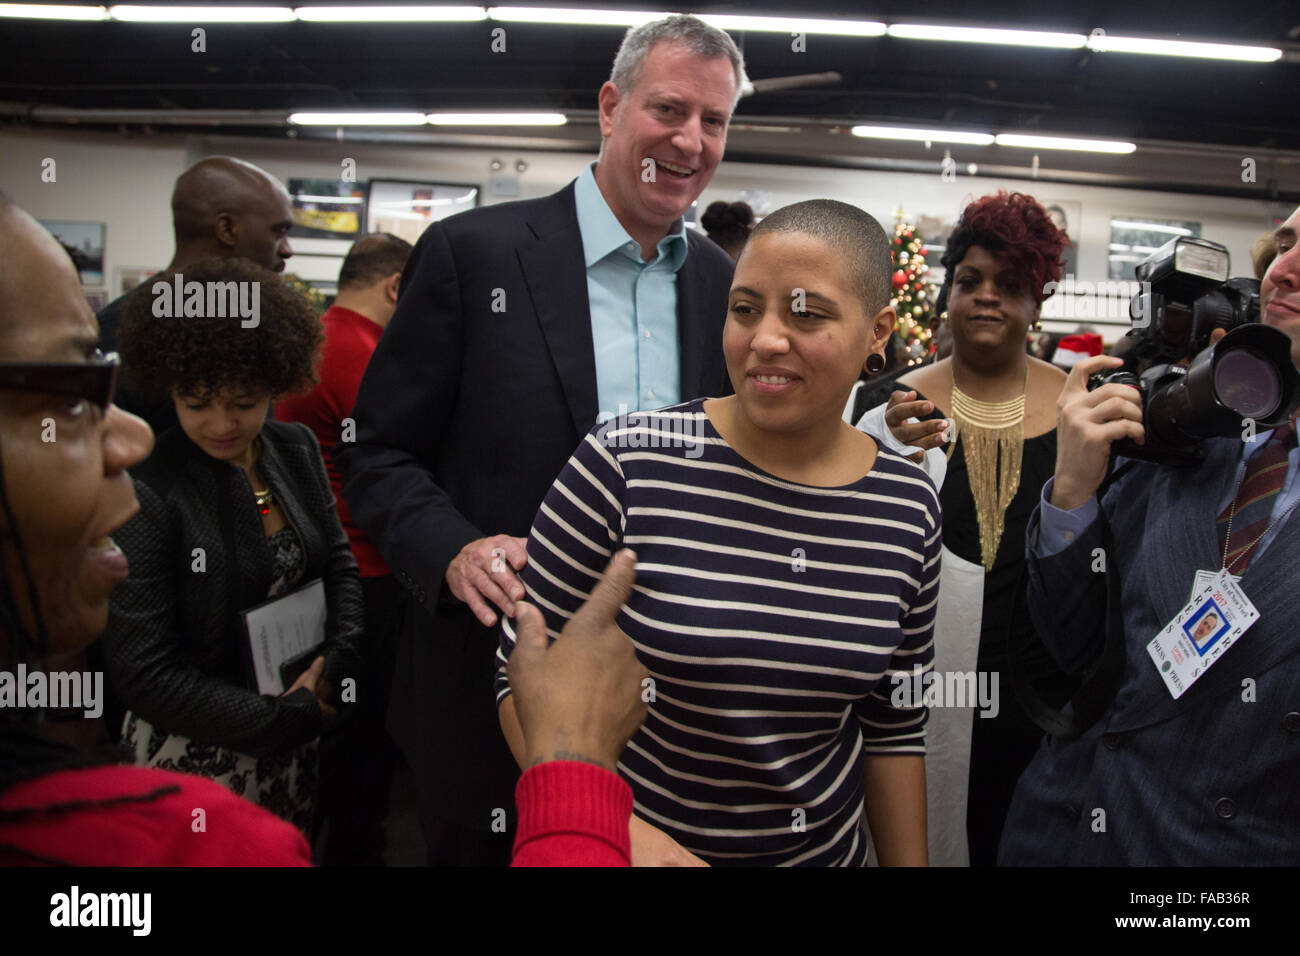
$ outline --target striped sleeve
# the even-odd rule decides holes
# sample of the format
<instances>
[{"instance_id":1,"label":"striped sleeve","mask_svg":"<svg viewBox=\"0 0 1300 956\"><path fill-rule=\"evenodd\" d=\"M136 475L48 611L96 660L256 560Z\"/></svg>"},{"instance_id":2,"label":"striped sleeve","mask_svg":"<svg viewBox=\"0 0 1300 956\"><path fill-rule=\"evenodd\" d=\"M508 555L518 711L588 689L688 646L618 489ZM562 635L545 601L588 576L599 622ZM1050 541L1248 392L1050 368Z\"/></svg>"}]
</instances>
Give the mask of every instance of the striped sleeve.
<instances>
[{"instance_id":1,"label":"striped sleeve","mask_svg":"<svg viewBox=\"0 0 1300 956\"><path fill-rule=\"evenodd\" d=\"M879 685L866 697L856 703L855 711L861 729L865 752L869 754L925 754L924 727L928 717L928 710L917 696L909 693L917 674L925 674L933 669L934 657L933 636L938 599L942 536L940 505L935 496L926 515L924 547L916 587L909 601L900 610L900 621L903 639L894 653Z\"/></svg>"},{"instance_id":2,"label":"striped sleeve","mask_svg":"<svg viewBox=\"0 0 1300 956\"><path fill-rule=\"evenodd\" d=\"M528 562L520 576L526 591L526 600L536 606L544 616L549 638L557 639L566 622L590 594L613 553L619 549L625 526L624 504L625 482L620 463L600 437L606 433L598 427L586 436L548 492L534 520L527 544ZM497 705L510 694L505 665L516 641L512 619L502 618L495 685Z\"/></svg>"}]
</instances>

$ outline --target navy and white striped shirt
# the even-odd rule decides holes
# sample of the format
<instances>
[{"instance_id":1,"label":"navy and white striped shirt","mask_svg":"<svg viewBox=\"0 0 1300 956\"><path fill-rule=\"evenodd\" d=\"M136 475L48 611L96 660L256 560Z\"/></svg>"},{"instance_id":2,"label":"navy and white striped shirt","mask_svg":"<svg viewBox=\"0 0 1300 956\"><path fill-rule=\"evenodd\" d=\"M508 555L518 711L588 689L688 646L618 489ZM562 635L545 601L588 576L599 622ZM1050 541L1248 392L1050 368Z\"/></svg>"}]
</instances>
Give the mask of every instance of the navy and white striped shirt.
<instances>
[{"instance_id":1,"label":"navy and white striped shirt","mask_svg":"<svg viewBox=\"0 0 1300 956\"><path fill-rule=\"evenodd\" d=\"M892 706L893 675L931 669L941 531L939 500L928 478L915 465L882 449L868 475L844 488L799 485L764 473L737 454L708 422L702 399L600 425L587 435L545 498L531 531L522 581L553 639L589 594L612 553L625 545L638 553L636 589L617 620L655 681L647 719L626 748L619 769L634 791L637 813L709 863L863 865L867 855L862 835L864 754L924 754L925 707ZM504 665L516 639L511 622L504 621L498 661L497 702L509 694Z\"/></svg>"}]
</instances>

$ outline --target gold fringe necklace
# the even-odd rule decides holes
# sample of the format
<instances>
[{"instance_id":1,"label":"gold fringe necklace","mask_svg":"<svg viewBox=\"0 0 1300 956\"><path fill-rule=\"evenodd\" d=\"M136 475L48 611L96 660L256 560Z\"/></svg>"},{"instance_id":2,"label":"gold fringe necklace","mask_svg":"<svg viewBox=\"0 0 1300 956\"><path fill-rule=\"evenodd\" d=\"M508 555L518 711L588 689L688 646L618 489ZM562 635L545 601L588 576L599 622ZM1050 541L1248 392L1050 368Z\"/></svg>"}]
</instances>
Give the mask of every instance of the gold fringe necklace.
<instances>
[{"instance_id":1,"label":"gold fringe necklace","mask_svg":"<svg viewBox=\"0 0 1300 956\"><path fill-rule=\"evenodd\" d=\"M953 449L958 436L962 436L969 483L976 506L983 566L987 572L993 568L1004 529L1005 514L1018 489L1023 455L1023 427L1025 407L1025 391L1010 401L990 403L971 398L957 386L954 375L951 413L956 433L953 437Z\"/></svg>"}]
</instances>

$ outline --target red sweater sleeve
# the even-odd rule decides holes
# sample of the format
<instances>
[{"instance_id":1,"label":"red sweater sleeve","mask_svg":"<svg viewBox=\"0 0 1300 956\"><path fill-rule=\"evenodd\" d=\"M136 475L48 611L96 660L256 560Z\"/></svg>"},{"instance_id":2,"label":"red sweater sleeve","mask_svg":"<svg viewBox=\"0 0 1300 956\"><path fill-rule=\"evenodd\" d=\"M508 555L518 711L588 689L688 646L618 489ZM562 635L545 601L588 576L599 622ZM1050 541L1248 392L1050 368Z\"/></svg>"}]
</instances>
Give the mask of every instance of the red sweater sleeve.
<instances>
[{"instance_id":1,"label":"red sweater sleeve","mask_svg":"<svg viewBox=\"0 0 1300 956\"><path fill-rule=\"evenodd\" d=\"M63 770L15 785L0 796L0 865L55 863L84 866L309 866L311 853L302 833L262 808L201 777L133 766L110 765L86 769Z\"/></svg>"},{"instance_id":2,"label":"red sweater sleeve","mask_svg":"<svg viewBox=\"0 0 1300 956\"><path fill-rule=\"evenodd\" d=\"M530 768L519 779L516 789L518 823L512 866L628 866L630 862L629 822L633 805L631 788L614 773L593 764L570 761L548 761Z\"/></svg>"}]
</instances>

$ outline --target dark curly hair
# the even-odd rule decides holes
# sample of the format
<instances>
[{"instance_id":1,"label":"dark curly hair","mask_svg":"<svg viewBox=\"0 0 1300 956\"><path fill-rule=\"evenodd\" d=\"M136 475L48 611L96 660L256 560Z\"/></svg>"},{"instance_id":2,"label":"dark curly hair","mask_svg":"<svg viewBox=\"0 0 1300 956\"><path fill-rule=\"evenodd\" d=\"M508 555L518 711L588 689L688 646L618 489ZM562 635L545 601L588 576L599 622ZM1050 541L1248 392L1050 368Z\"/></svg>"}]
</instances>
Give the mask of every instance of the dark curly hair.
<instances>
[{"instance_id":1,"label":"dark curly hair","mask_svg":"<svg viewBox=\"0 0 1300 956\"><path fill-rule=\"evenodd\" d=\"M719 200L710 204L700 218L700 222L710 239L725 250L735 258L746 243L753 228L754 215L752 209L747 203L741 202L729 203Z\"/></svg>"},{"instance_id":2,"label":"dark curly hair","mask_svg":"<svg viewBox=\"0 0 1300 956\"><path fill-rule=\"evenodd\" d=\"M169 400L174 392L203 399L223 389L256 394L267 393L273 398L306 390L317 381L316 368L325 333L307 298L290 288L279 275L246 259L209 258L161 275L127 301L119 329L118 340L122 358L122 373L128 384L156 401ZM205 299L204 315L185 315L169 293L153 292L160 281L173 287L178 271L187 287L191 282L208 283L256 283L259 303L258 324L245 328L239 315L231 316ZM168 301L157 306L157 310L174 317L156 316L155 302L165 295Z\"/></svg>"},{"instance_id":3,"label":"dark curly hair","mask_svg":"<svg viewBox=\"0 0 1300 956\"><path fill-rule=\"evenodd\" d=\"M1063 253L1072 244L1066 233L1054 224L1041 204L1033 197L1022 193L1001 191L975 200L966 206L956 227L947 241L941 263L949 275L944 284L944 293L950 288L952 272L973 245L1005 258L1025 289L1040 303L1051 295L1045 290L1048 282L1060 280L1064 266Z\"/></svg>"}]
</instances>

